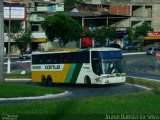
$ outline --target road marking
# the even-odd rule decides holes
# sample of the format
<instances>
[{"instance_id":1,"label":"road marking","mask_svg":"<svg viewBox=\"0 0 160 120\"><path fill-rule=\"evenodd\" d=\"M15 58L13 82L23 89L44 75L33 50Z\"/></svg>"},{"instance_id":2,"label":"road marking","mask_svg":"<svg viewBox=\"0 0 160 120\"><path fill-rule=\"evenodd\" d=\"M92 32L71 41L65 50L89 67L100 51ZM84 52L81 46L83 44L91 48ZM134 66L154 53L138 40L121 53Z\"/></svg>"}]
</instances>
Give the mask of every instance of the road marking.
<instances>
[{"instance_id":1,"label":"road marking","mask_svg":"<svg viewBox=\"0 0 160 120\"><path fill-rule=\"evenodd\" d=\"M16 61L14 62L10 62L13 63L30 63L32 61ZM4 62L4 64L8 64L8 62Z\"/></svg>"},{"instance_id":2,"label":"road marking","mask_svg":"<svg viewBox=\"0 0 160 120\"><path fill-rule=\"evenodd\" d=\"M134 86L142 88L148 90L152 90L152 89L145 86L137 85L137 84L125 83L125 84Z\"/></svg>"},{"instance_id":3,"label":"road marking","mask_svg":"<svg viewBox=\"0 0 160 120\"><path fill-rule=\"evenodd\" d=\"M145 80L154 81L160 82L160 80L147 78L137 77L132 76L128 76L126 77L138 78Z\"/></svg>"},{"instance_id":4,"label":"road marking","mask_svg":"<svg viewBox=\"0 0 160 120\"><path fill-rule=\"evenodd\" d=\"M146 52L137 52L133 53L121 53L124 55L137 55L146 54Z\"/></svg>"}]
</instances>

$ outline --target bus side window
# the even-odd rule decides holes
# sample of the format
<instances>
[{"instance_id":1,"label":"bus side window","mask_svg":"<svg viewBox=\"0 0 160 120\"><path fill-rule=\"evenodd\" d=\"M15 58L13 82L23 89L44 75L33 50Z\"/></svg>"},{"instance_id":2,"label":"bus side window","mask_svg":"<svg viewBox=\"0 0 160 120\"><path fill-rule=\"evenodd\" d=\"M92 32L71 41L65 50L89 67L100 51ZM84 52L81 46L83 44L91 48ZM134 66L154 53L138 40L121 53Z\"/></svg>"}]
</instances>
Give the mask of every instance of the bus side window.
<instances>
[{"instance_id":1,"label":"bus side window","mask_svg":"<svg viewBox=\"0 0 160 120\"><path fill-rule=\"evenodd\" d=\"M72 58L72 63L76 63L77 57L76 59L76 54L74 53L73 52L71 56Z\"/></svg>"},{"instance_id":2,"label":"bus side window","mask_svg":"<svg viewBox=\"0 0 160 120\"><path fill-rule=\"evenodd\" d=\"M44 55L40 55L38 56L39 60L38 58L39 64L43 64L43 61Z\"/></svg>"},{"instance_id":3,"label":"bus side window","mask_svg":"<svg viewBox=\"0 0 160 120\"><path fill-rule=\"evenodd\" d=\"M52 61L55 65L58 61L58 55L56 54L52 54Z\"/></svg>"},{"instance_id":4,"label":"bus side window","mask_svg":"<svg viewBox=\"0 0 160 120\"><path fill-rule=\"evenodd\" d=\"M40 64L44 61L43 60L41 56L43 55L36 55L32 56L32 64Z\"/></svg>"},{"instance_id":5,"label":"bus side window","mask_svg":"<svg viewBox=\"0 0 160 120\"><path fill-rule=\"evenodd\" d=\"M52 56L49 54L45 56L45 59L47 64L51 64L52 62Z\"/></svg>"}]
</instances>

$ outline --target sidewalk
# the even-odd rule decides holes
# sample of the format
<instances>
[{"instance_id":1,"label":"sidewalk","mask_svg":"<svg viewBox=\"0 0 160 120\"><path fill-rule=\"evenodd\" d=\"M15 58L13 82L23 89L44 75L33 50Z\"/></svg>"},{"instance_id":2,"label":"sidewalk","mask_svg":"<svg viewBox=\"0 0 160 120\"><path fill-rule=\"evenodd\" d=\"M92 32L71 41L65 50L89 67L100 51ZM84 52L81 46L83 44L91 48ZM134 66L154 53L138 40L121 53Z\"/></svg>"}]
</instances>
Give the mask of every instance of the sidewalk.
<instances>
[{"instance_id":1,"label":"sidewalk","mask_svg":"<svg viewBox=\"0 0 160 120\"><path fill-rule=\"evenodd\" d=\"M31 79L29 78L16 78L18 79L12 78L5 78L5 82L26 82L24 83L29 82L31 82Z\"/></svg>"}]
</instances>

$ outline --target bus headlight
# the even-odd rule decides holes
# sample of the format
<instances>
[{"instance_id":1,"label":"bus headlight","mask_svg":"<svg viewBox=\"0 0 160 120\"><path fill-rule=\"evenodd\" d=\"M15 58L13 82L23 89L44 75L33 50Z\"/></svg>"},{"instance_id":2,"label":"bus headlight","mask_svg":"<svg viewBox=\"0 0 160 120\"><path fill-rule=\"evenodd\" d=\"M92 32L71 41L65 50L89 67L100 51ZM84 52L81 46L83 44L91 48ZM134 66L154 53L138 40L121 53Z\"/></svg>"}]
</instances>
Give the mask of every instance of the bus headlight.
<instances>
[{"instance_id":1,"label":"bus headlight","mask_svg":"<svg viewBox=\"0 0 160 120\"><path fill-rule=\"evenodd\" d=\"M126 77L126 73L122 73L121 76L122 77Z\"/></svg>"},{"instance_id":2,"label":"bus headlight","mask_svg":"<svg viewBox=\"0 0 160 120\"><path fill-rule=\"evenodd\" d=\"M100 77L98 77L95 79L98 83L100 81Z\"/></svg>"}]
</instances>

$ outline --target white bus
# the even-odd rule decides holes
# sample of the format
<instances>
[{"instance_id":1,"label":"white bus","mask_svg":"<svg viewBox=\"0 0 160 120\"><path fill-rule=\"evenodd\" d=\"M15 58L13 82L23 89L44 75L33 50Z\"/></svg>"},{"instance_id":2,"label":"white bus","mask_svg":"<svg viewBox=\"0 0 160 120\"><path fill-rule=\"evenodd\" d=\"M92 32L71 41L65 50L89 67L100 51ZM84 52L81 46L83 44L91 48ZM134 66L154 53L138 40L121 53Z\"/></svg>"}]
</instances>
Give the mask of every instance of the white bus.
<instances>
[{"instance_id":1,"label":"white bus","mask_svg":"<svg viewBox=\"0 0 160 120\"><path fill-rule=\"evenodd\" d=\"M63 83L84 84L101 84L120 83L124 83L126 79L126 74L124 71L124 63L123 59L122 52L120 49L114 48L88 48L90 49L86 49L70 50L72 51L66 50L62 51L50 52L46 52L34 54L33 52L32 57L31 67L32 77L32 81L35 82L40 82L44 84L45 85L50 85L53 83Z\"/></svg>"}]
</instances>

